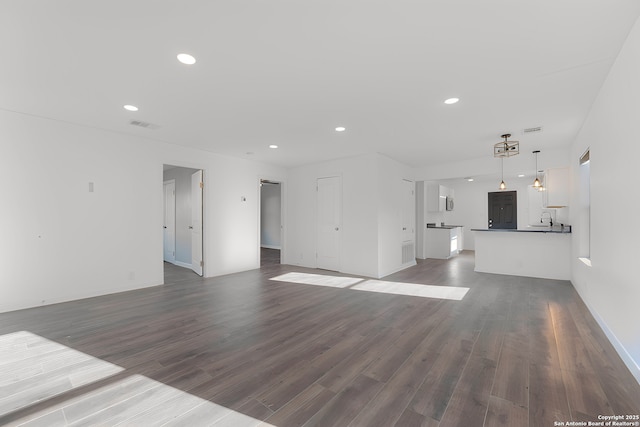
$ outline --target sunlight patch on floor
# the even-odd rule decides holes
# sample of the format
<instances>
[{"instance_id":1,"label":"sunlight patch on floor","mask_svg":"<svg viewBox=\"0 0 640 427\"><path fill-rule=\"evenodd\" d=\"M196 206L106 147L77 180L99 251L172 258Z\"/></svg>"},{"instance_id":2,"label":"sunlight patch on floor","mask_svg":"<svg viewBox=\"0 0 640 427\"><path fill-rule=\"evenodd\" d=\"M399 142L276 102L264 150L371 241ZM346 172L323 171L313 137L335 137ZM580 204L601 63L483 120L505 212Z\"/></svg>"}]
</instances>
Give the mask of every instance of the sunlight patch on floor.
<instances>
[{"instance_id":1,"label":"sunlight patch on floor","mask_svg":"<svg viewBox=\"0 0 640 427\"><path fill-rule=\"evenodd\" d=\"M415 296L419 297L445 299L454 300L462 300L470 288L462 287L438 286L419 284L383 281L375 280L368 280L351 287L350 289L399 295Z\"/></svg>"},{"instance_id":2,"label":"sunlight patch on floor","mask_svg":"<svg viewBox=\"0 0 640 427\"><path fill-rule=\"evenodd\" d=\"M314 274L305 273L291 272L270 279L270 280L288 282L303 284L322 286L341 288L349 287L365 279L360 278L344 277Z\"/></svg>"},{"instance_id":3,"label":"sunlight patch on floor","mask_svg":"<svg viewBox=\"0 0 640 427\"><path fill-rule=\"evenodd\" d=\"M292 272L269 279L276 281L341 288L347 288L353 290L375 292L390 294L453 300L462 300L470 288L462 287L438 286L422 284L369 280L358 278Z\"/></svg>"},{"instance_id":4,"label":"sunlight patch on floor","mask_svg":"<svg viewBox=\"0 0 640 427\"><path fill-rule=\"evenodd\" d=\"M0 418L40 402L46 403L41 410L26 411L24 417L11 420L15 425L113 425L121 423L125 425L254 426L271 426L266 423L147 377L137 374L108 378L126 369L26 331L21 331L0 336ZM47 407L46 401L82 386L103 381L104 385L67 399L58 398Z\"/></svg>"},{"instance_id":5,"label":"sunlight patch on floor","mask_svg":"<svg viewBox=\"0 0 640 427\"><path fill-rule=\"evenodd\" d=\"M14 411L90 383L94 382L121 372L123 368L62 345L26 331L21 331L0 336L0 416L7 414Z\"/></svg>"}]
</instances>

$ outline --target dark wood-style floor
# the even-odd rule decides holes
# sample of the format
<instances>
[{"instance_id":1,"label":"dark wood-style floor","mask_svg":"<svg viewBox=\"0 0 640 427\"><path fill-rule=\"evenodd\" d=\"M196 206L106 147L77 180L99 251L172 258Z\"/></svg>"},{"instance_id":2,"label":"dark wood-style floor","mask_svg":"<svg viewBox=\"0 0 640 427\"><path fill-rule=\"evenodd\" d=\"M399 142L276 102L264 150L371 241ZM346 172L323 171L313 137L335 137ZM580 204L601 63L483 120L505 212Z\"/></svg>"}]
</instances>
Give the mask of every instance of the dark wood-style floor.
<instances>
[{"instance_id":1,"label":"dark wood-style floor","mask_svg":"<svg viewBox=\"0 0 640 427\"><path fill-rule=\"evenodd\" d=\"M280 264L280 249L274 249L261 247L261 267L265 266L274 265Z\"/></svg>"},{"instance_id":2,"label":"dark wood-style floor","mask_svg":"<svg viewBox=\"0 0 640 427\"><path fill-rule=\"evenodd\" d=\"M640 388L568 282L475 273L473 253L467 252L450 260L425 260L384 280L471 288L462 301L413 297L273 281L269 278L291 271L324 274L337 273L273 264L256 270L210 279L177 275L173 284L15 312L0 314L0 424L57 425L228 425L319 426L554 426L554 421L597 420L598 415L640 414Z\"/></svg>"}]
</instances>

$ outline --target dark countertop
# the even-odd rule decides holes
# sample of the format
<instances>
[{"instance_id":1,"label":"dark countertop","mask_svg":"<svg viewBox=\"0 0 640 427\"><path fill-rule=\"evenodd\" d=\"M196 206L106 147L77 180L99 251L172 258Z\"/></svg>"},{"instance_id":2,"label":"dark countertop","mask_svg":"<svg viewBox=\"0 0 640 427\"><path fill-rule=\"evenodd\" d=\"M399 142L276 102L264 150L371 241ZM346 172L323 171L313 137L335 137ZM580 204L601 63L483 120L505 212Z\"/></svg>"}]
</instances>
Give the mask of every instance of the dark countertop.
<instances>
[{"instance_id":1,"label":"dark countertop","mask_svg":"<svg viewBox=\"0 0 640 427\"><path fill-rule=\"evenodd\" d=\"M501 232L511 232L536 233L548 233L567 234L571 233L571 226L568 225L563 227L559 226L554 226L550 228L546 227L539 227L541 228L532 227L528 229L471 229L471 231L478 231Z\"/></svg>"},{"instance_id":2,"label":"dark countertop","mask_svg":"<svg viewBox=\"0 0 640 427\"><path fill-rule=\"evenodd\" d=\"M427 223L427 228L432 229L434 228L439 229L452 229L460 227L461 228L464 226L460 225L451 225L447 224L443 225L436 225L431 223Z\"/></svg>"}]
</instances>

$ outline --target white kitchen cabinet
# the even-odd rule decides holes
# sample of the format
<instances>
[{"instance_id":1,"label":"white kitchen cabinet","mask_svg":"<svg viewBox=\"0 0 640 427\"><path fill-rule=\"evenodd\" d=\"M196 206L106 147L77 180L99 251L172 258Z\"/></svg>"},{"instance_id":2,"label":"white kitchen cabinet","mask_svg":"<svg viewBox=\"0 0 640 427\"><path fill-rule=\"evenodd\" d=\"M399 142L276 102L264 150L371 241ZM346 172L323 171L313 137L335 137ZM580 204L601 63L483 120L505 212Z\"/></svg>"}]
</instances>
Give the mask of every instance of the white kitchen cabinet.
<instances>
[{"instance_id":1,"label":"white kitchen cabinet","mask_svg":"<svg viewBox=\"0 0 640 427\"><path fill-rule=\"evenodd\" d=\"M549 208L556 208L567 207L569 204L569 172L568 168L557 168L546 170L544 180L543 203L544 207Z\"/></svg>"},{"instance_id":2,"label":"white kitchen cabinet","mask_svg":"<svg viewBox=\"0 0 640 427\"><path fill-rule=\"evenodd\" d=\"M435 227L435 228L426 228L424 247L425 247L425 258L447 259L458 254L462 249L462 227L445 228Z\"/></svg>"},{"instance_id":3,"label":"white kitchen cabinet","mask_svg":"<svg viewBox=\"0 0 640 427\"><path fill-rule=\"evenodd\" d=\"M435 183L427 183L427 210L433 212L442 212L446 210L446 203L447 197L452 197L453 190L446 187L442 185Z\"/></svg>"}]
</instances>

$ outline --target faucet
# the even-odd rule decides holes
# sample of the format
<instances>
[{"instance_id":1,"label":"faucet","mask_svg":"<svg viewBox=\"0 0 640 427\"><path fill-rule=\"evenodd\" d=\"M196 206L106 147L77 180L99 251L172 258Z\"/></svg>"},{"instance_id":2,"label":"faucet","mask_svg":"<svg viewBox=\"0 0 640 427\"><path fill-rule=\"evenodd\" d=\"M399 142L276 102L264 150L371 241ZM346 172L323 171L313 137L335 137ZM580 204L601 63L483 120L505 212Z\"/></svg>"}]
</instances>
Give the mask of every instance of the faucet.
<instances>
[{"instance_id":1,"label":"faucet","mask_svg":"<svg viewBox=\"0 0 640 427\"><path fill-rule=\"evenodd\" d=\"M543 212L541 216L540 222L543 223L543 219L545 214L548 214L549 216L549 224L552 228L553 225L553 222L551 213L549 212Z\"/></svg>"}]
</instances>

